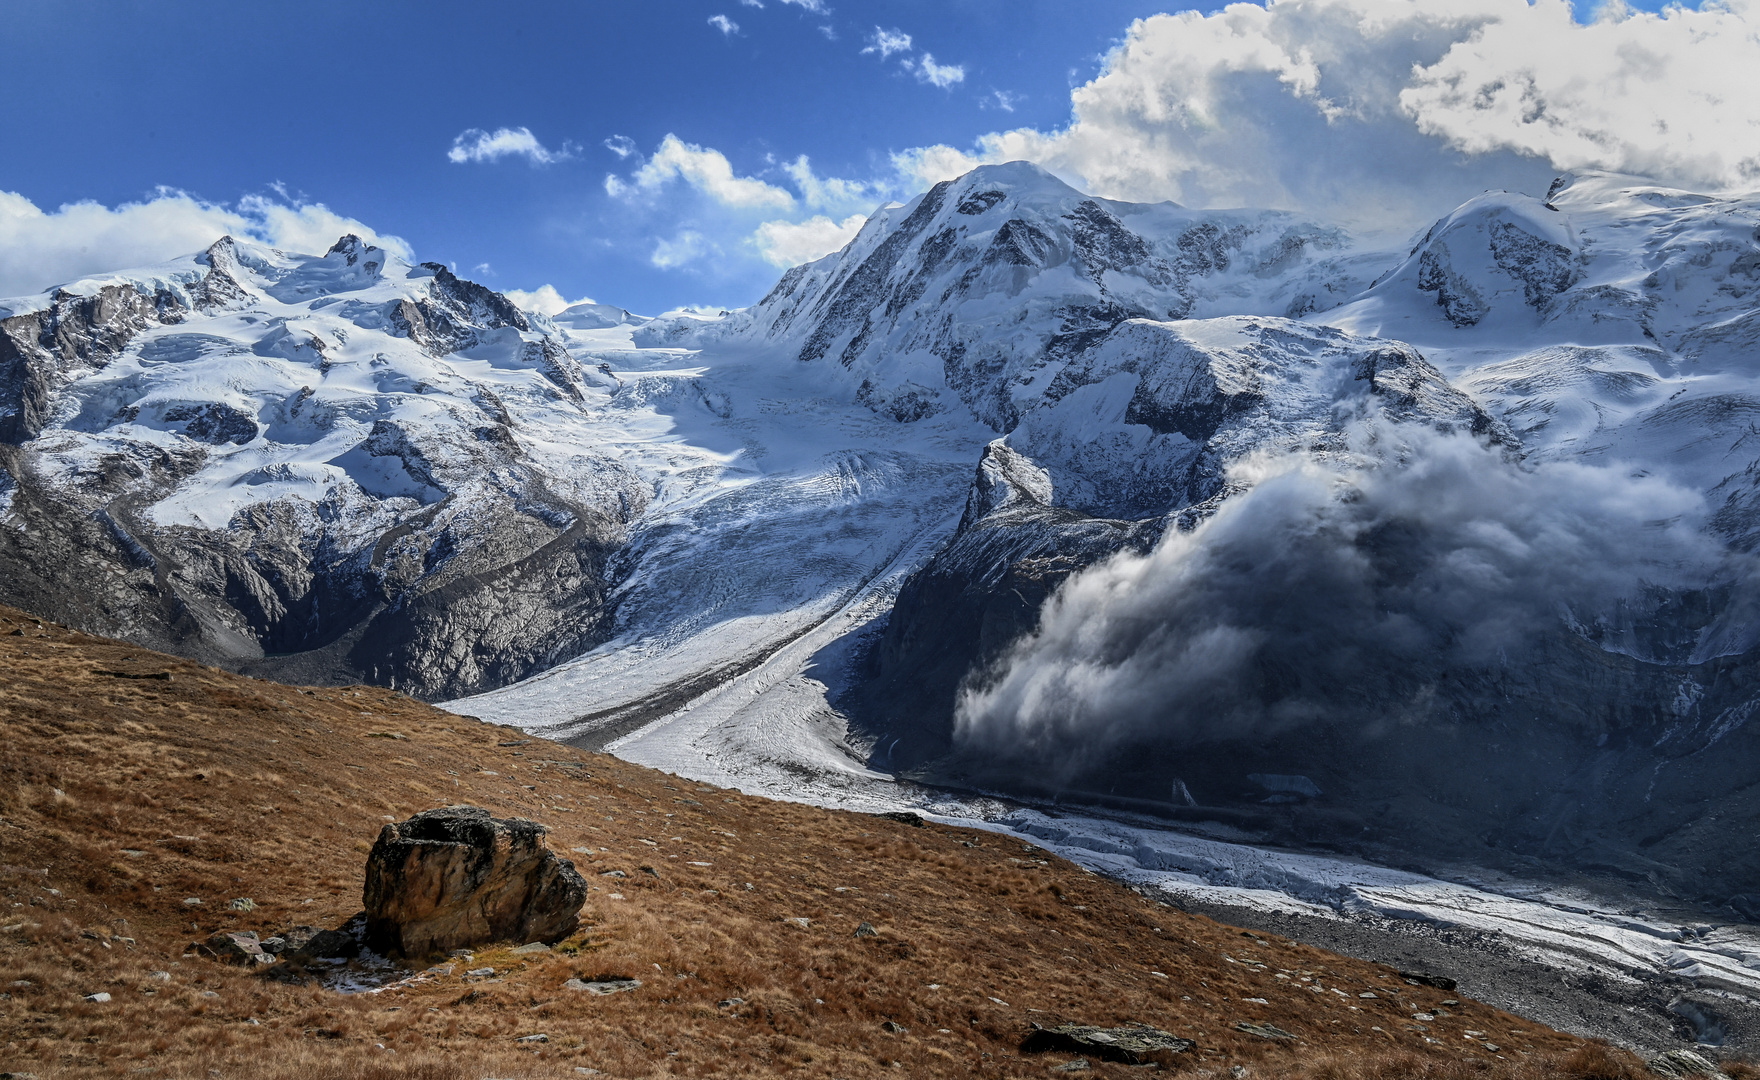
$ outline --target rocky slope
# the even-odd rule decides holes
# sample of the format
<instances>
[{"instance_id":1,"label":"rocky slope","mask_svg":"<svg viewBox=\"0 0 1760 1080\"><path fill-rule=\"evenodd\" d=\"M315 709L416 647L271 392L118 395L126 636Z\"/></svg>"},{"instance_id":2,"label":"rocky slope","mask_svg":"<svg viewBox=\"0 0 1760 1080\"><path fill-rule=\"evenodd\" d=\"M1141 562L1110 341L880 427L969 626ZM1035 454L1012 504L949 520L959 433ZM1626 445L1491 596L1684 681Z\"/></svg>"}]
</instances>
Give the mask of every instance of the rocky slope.
<instances>
[{"instance_id":1,"label":"rocky slope","mask_svg":"<svg viewBox=\"0 0 1760 1080\"><path fill-rule=\"evenodd\" d=\"M1212 1072L1291 1077L1637 1078L1641 1062L1378 965L1235 929L1165 906L1009 836L747 797L445 713L381 688L301 688L244 678L122 643L89 638L0 607L0 656L11 676L0 689L0 827L7 835L0 884L10 912L0 935L0 1065L13 1075L210 1077L408 1076L453 1080L486 1076L773 1076L782 1071L850 1077L1043 1076L1052 1065L1099 1077L1141 1074L1094 1051L1027 1043L1037 1026L1150 1024L1190 1043L1171 1063ZM218 932L346 926L361 906L372 839L389 820L461 801L541 830L587 879L583 927L551 948L496 941L430 966L395 967L368 952L347 963L288 960L247 970L187 947Z\"/></svg>"}]
</instances>

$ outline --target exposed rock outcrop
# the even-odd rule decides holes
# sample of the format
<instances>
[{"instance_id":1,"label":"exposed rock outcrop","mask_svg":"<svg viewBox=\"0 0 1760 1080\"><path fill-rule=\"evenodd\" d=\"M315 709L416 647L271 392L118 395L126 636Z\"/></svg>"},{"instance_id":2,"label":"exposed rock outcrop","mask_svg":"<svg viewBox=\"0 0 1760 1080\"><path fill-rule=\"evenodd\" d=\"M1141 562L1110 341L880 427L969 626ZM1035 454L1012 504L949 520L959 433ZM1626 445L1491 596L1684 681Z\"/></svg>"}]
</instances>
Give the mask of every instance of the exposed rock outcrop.
<instances>
[{"instance_id":1,"label":"exposed rock outcrop","mask_svg":"<svg viewBox=\"0 0 1760 1080\"><path fill-rule=\"evenodd\" d=\"M1135 1024L1114 1028L1105 1028L1071 1023L1046 1028L1036 1025L1021 1046L1022 1053L1039 1053L1054 1051L1085 1054L1105 1060L1131 1065L1166 1062L1172 1065L1171 1056L1194 1049L1195 1042L1147 1025Z\"/></svg>"},{"instance_id":2,"label":"exposed rock outcrop","mask_svg":"<svg viewBox=\"0 0 1760 1080\"><path fill-rule=\"evenodd\" d=\"M522 942L559 940L576 929L588 886L569 860L559 857L544 844L545 826L525 819L496 819L483 809L460 806L422 812L403 822L384 826L369 856L363 895L367 916L367 941L372 947L389 953L417 956L501 940Z\"/></svg>"}]
</instances>

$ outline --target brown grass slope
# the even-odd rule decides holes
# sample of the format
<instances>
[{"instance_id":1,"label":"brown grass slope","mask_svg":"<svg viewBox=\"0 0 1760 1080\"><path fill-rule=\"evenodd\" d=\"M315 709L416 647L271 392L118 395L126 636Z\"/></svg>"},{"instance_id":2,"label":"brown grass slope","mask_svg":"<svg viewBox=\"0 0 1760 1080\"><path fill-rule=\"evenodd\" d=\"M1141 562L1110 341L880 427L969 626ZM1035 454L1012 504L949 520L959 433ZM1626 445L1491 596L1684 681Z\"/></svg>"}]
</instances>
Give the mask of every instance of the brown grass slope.
<instances>
[{"instance_id":1,"label":"brown grass slope","mask_svg":"<svg viewBox=\"0 0 1760 1080\"><path fill-rule=\"evenodd\" d=\"M455 716L378 688L300 689L244 678L112 641L90 638L0 608L0 1072L54 1076L577 1077L590 1068L610 1077L1040 1077L1071 1056L1020 1054L1030 1023L1153 1024L1198 1043L1171 1068L1198 1076L1379 1077L1616 1077L1641 1075L1635 1059L1401 979L1388 969L1186 915L1006 837L748 798ZM338 925L359 909L364 857L382 822L456 802L543 821L593 884L582 933L553 952L519 956L500 945L435 976L376 994L347 995L194 957L185 946L216 930ZM639 977L640 990L599 998L561 988L568 978ZM1236 1026L1270 1023L1294 1039L1261 1038ZM1124 1075L1128 1067L1095 1062L1092 1075ZM867 921L879 935L852 936Z\"/></svg>"}]
</instances>

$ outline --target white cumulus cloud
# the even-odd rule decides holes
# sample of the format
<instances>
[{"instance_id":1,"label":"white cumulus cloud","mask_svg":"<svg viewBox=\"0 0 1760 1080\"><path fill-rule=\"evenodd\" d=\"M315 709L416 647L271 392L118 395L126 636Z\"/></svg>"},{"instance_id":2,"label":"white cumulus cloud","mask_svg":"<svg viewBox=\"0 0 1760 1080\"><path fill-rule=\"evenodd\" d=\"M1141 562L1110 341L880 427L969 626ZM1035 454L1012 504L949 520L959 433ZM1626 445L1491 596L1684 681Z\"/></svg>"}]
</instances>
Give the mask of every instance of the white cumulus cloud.
<instances>
[{"instance_id":1,"label":"white cumulus cloud","mask_svg":"<svg viewBox=\"0 0 1760 1080\"><path fill-rule=\"evenodd\" d=\"M448 152L448 160L454 163L469 163L494 162L509 156L525 157L532 165L548 164L570 158L573 154L567 145L556 151L548 150L527 127L501 128L491 132L480 129L469 129L456 136L452 147Z\"/></svg>"},{"instance_id":2,"label":"white cumulus cloud","mask_svg":"<svg viewBox=\"0 0 1760 1080\"><path fill-rule=\"evenodd\" d=\"M90 201L67 204L46 212L22 195L0 190L0 296L28 295L85 276L152 265L203 250L225 234L300 253L323 253L343 234L353 233L405 258L411 256L409 246L399 238L379 233L360 221L338 214L320 203L283 202L261 196L247 196L231 206L201 200L180 191L161 189L153 199L109 207Z\"/></svg>"},{"instance_id":3,"label":"white cumulus cloud","mask_svg":"<svg viewBox=\"0 0 1760 1080\"><path fill-rule=\"evenodd\" d=\"M652 157L626 181L613 175L606 178L606 190L614 196L628 196L638 191L653 193L674 179L680 179L727 207L785 210L794 208L795 199L788 191L755 178L736 176L728 159L719 151L683 142L676 135L668 134Z\"/></svg>"},{"instance_id":4,"label":"white cumulus cloud","mask_svg":"<svg viewBox=\"0 0 1760 1080\"><path fill-rule=\"evenodd\" d=\"M1545 158L1560 169L1602 169L1683 179L1718 186L1747 186L1760 179L1760 102L1754 93L1753 73L1760 68L1760 14L1751 3L1707 4L1702 11L1673 5L1660 14L1617 12L1584 26L1572 21L1569 6L1553 0L1488 23L1479 33L1453 44L1441 60L1418 72L1398 100L1426 133L1442 136L1455 148L1474 154L1507 149Z\"/></svg>"},{"instance_id":5,"label":"white cumulus cloud","mask_svg":"<svg viewBox=\"0 0 1760 1080\"><path fill-rule=\"evenodd\" d=\"M569 300L551 284L547 283L532 291L513 289L502 290L503 294L521 309L546 315L555 315L569 307L579 304L595 303L590 297Z\"/></svg>"},{"instance_id":6,"label":"white cumulus cloud","mask_svg":"<svg viewBox=\"0 0 1760 1080\"><path fill-rule=\"evenodd\" d=\"M1072 92L1072 120L1060 130L1017 129L986 134L968 148L922 147L896 156L905 173L925 183L982 162L1030 159L1100 195L1144 201L1171 199L1195 206L1270 205L1402 232L1490 186L1541 190L1555 171L1592 168L1645 174L1665 182L1712 188L1751 185L1760 179L1760 95L1752 94L1750 73L1760 69L1760 17L1752 0L1637 14L1610 3L1593 24L1576 23L1565 0L1273 0L1265 4L1235 3L1209 16L1192 11L1137 20L1097 78Z\"/></svg>"},{"instance_id":7,"label":"white cumulus cloud","mask_svg":"<svg viewBox=\"0 0 1760 1080\"><path fill-rule=\"evenodd\" d=\"M708 24L716 28L726 36L730 36L739 32L739 25L722 14L717 14L707 20Z\"/></svg>"},{"instance_id":8,"label":"white cumulus cloud","mask_svg":"<svg viewBox=\"0 0 1760 1080\"><path fill-rule=\"evenodd\" d=\"M883 61L895 53L909 52L912 48L912 39L909 34L897 29L887 29L876 26L867 46L861 50L862 55L877 53Z\"/></svg>"},{"instance_id":9,"label":"white cumulus cloud","mask_svg":"<svg viewBox=\"0 0 1760 1080\"><path fill-rule=\"evenodd\" d=\"M842 248L857 235L867 220L865 215L854 214L839 223L824 215L817 215L799 223L781 220L762 223L752 237L763 259L775 266L785 268L814 260Z\"/></svg>"}]
</instances>

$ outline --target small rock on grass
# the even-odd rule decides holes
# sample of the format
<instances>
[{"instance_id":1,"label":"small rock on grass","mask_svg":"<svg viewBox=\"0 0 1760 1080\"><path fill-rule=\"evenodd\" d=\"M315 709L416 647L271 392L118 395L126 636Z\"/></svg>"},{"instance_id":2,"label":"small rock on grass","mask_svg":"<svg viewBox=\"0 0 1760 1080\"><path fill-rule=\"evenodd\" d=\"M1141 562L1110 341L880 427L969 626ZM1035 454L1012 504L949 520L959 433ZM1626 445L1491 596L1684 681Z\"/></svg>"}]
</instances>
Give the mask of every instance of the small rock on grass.
<instances>
[{"instance_id":1,"label":"small rock on grass","mask_svg":"<svg viewBox=\"0 0 1760 1080\"><path fill-rule=\"evenodd\" d=\"M111 995L105 991L84 996L85 1001L96 1003L107 1003L112 1000Z\"/></svg>"},{"instance_id":2,"label":"small rock on grass","mask_svg":"<svg viewBox=\"0 0 1760 1080\"><path fill-rule=\"evenodd\" d=\"M226 963L256 965L272 963L276 958L264 950L256 931L223 931L214 934L194 948L197 953Z\"/></svg>"},{"instance_id":3,"label":"small rock on grass","mask_svg":"<svg viewBox=\"0 0 1760 1080\"><path fill-rule=\"evenodd\" d=\"M1426 986L1445 991L1455 991L1459 985L1456 980L1449 977L1427 973L1411 971L1399 971L1400 977L1409 984Z\"/></svg>"},{"instance_id":4,"label":"small rock on grass","mask_svg":"<svg viewBox=\"0 0 1760 1080\"><path fill-rule=\"evenodd\" d=\"M518 947L511 950L512 955L523 955L550 952L552 947L544 943L540 942L533 942Z\"/></svg>"},{"instance_id":5,"label":"small rock on grass","mask_svg":"<svg viewBox=\"0 0 1760 1080\"><path fill-rule=\"evenodd\" d=\"M569 979L563 985L563 989L581 991L600 996L632 991L643 985L639 979L613 976L601 976L591 980Z\"/></svg>"},{"instance_id":6,"label":"small rock on grass","mask_svg":"<svg viewBox=\"0 0 1760 1080\"><path fill-rule=\"evenodd\" d=\"M516 1041L522 1043L547 1043L549 1039L548 1035L544 1033L538 1033L519 1037Z\"/></svg>"},{"instance_id":7,"label":"small rock on grass","mask_svg":"<svg viewBox=\"0 0 1760 1080\"><path fill-rule=\"evenodd\" d=\"M863 921L856 929L853 936L859 938L878 937L878 931L871 923Z\"/></svg>"}]
</instances>

